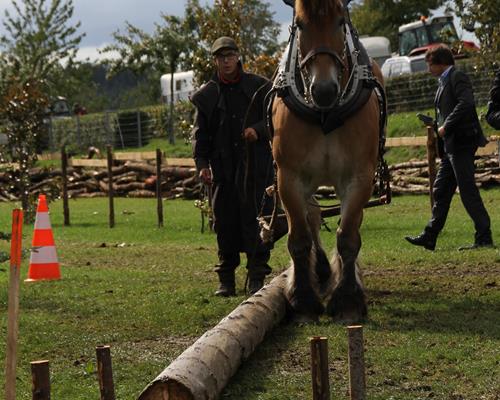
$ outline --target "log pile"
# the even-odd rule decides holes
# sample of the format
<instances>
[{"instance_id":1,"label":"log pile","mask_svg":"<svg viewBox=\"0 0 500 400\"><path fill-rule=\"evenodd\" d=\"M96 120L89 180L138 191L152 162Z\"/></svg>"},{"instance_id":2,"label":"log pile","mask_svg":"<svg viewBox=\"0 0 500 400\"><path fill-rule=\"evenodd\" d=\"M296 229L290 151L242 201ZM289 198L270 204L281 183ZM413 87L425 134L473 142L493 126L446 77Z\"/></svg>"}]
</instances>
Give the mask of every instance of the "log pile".
<instances>
[{"instance_id":1,"label":"log pile","mask_svg":"<svg viewBox=\"0 0 500 400\"><path fill-rule=\"evenodd\" d=\"M113 187L115 196L151 198L155 198L156 182L156 166L145 162L137 162L127 161L113 167ZM93 170L81 167L69 167L67 172L68 186L68 197L73 198L82 198L105 197L109 189L107 170L103 168ZM196 176L195 169L187 167L162 166L162 182L161 186L163 198L181 198L192 199L199 198L202 187ZM36 196L41 192L53 198L61 197L62 185L62 176L61 169L51 169L35 168L30 170L31 184L30 192ZM15 201L20 198L15 183L18 178L18 171L12 170L10 171L0 171L0 201Z\"/></svg>"},{"instance_id":2,"label":"log pile","mask_svg":"<svg viewBox=\"0 0 500 400\"><path fill-rule=\"evenodd\" d=\"M429 194L429 171L427 161L409 161L407 162L391 165L389 168L391 176L391 186L393 194ZM476 164L476 184L480 187L488 187L500 185L500 171L499 162L496 155L491 157L483 157L476 159L475 166ZM436 163L439 165L439 161Z\"/></svg>"},{"instance_id":3,"label":"log pile","mask_svg":"<svg viewBox=\"0 0 500 400\"><path fill-rule=\"evenodd\" d=\"M421 160L412 160L410 161L391 165L389 167L391 179L391 187L393 195L410 194L429 194L429 175L428 162ZM489 157L481 157L475 160L476 170L476 182L477 186L487 188L493 186L500 185L500 169L497 155ZM334 198L335 195L333 187L322 186L318 190L316 194L318 198ZM439 166L439 159L436 164Z\"/></svg>"},{"instance_id":4,"label":"log pile","mask_svg":"<svg viewBox=\"0 0 500 400\"><path fill-rule=\"evenodd\" d=\"M155 197L156 173L155 165L147 162L125 161L113 167L113 187L115 196L151 198ZM407 162L396 164L390 166L392 194L429 194L429 174L427 161L413 160ZM101 168L93 170L81 167L69 167L68 172L68 193L70 198L81 198L103 197L107 195L109 186L106 168ZM198 181L194 168L186 167L162 166L162 197L170 199L177 198L198 199L202 190L202 184ZM62 185L61 169L51 169L35 168L30 171L32 185L30 191L36 196L41 192L53 198L60 198ZM477 158L476 163L476 181L479 187L488 187L500 185L500 169L497 156ZM14 201L19 200L19 194L14 183L18 176L17 170L0 171L0 201ZM330 187L319 187L317 194L320 198L334 198L334 190Z\"/></svg>"}]
</instances>

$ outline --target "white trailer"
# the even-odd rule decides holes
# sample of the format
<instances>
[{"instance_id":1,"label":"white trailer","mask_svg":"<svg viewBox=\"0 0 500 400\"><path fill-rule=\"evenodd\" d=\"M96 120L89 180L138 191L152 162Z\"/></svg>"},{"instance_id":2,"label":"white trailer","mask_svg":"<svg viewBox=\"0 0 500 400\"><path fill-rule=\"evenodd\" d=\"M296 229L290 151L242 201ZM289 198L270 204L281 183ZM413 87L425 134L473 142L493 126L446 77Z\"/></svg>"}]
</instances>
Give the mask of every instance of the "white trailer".
<instances>
[{"instance_id":1,"label":"white trailer","mask_svg":"<svg viewBox=\"0 0 500 400\"><path fill-rule=\"evenodd\" d=\"M182 100L188 100L189 95L194 92L193 79L193 71L186 71L182 72L178 72L174 73L174 102ZM171 74L163 74L160 79L162 100L166 103L170 102L171 90L170 82L171 80Z\"/></svg>"},{"instance_id":2,"label":"white trailer","mask_svg":"<svg viewBox=\"0 0 500 400\"><path fill-rule=\"evenodd\" d=\"M385 60L391 57L391 48L389 39L385 37L379 36L363 36L359 38L361 42L367 51L368 55L377 62L381 67Z\"/></svg>"}]
</instances>

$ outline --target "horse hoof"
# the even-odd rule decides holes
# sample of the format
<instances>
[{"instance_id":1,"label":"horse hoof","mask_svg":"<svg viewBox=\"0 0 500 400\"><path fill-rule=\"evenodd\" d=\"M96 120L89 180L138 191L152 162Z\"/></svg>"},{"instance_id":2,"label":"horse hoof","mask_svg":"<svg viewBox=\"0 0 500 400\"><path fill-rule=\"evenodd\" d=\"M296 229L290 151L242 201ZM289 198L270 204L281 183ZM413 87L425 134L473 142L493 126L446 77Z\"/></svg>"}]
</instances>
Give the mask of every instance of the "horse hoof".
<instances>
[{"instance_id":1,"label":"horse hoof","mask_svg":"<svg viewBox=\"0 0 500 400\"><path fill-rule=\"evenodd\" d=\"M365 320L368 316L364 293L360 292L355 297L354 295L348 296L340 296L339 294L332 296L332 297L327 306L326 313L331 316L334 321L336 322L348 324L359 323Z\"/></svg>"},{"instance_id":2,"label":"horse hoof","mask_svg":"<svg viewBox=\"0 0 500 400\"><path fill-rule=\"evenodd\" d=\"M294 313L301 315L310 315L318 316L324 313L324 307L319 300L316 295L300 296L295 295L289 298L288 297L289 304Z\"/></svg>"}]
</instances>

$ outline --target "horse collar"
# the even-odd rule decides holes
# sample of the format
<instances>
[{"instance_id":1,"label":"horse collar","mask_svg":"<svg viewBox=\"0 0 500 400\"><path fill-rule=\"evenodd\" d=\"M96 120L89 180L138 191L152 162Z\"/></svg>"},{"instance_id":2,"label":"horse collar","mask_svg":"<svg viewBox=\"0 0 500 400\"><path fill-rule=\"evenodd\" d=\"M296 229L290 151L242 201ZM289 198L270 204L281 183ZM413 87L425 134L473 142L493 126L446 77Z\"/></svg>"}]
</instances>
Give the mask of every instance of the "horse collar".
<instances>
[{"instance_id":1,"label":"horse collar","mask_svg":"<svg viewBox=\"0 0 500 400\"><path fill-rule=\"evenodd\" d=\"M302 72L306 63L318 53L329 53L336 61L345 64L338 54L329 49L318 48L311 51L301 60L298 41L297 28L295 24L291 27L289 41L281 60L276 77L273 83L273 88L292 112L309 121L320 125L324 133L328 133L341 126L347 118L361 108L368 100L374 87L373 82L374 78L371 68L370 60L364 48L358 38L357 33L348 20L345 25L345 43L344 52L347 58L350 68L348 81L337 103L329 108L321 108L314 105L308 93L308 85L307 78Z\"/></svg>"}]
</instances>

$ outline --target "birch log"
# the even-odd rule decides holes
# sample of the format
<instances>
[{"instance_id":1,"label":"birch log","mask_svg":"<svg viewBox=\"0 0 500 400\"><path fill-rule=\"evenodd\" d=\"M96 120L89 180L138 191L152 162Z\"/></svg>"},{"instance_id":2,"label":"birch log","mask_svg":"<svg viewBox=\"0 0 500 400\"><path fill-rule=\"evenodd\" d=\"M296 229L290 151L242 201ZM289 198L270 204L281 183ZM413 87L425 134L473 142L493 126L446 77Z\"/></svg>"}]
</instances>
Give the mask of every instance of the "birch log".
<instances>
[{"instance_id":1,"label":"birch log","mask_svg":"<svg viewBox=\"0 0 500 400\"><path fill-rule=\"evenodd\" d=\"M202 336L190 347L186 350L149 384L137 400L211 400L216 399L243 361L251 355L267 333L284 318L286 310L286 300L284 291L288 269L254 295L243 302L217 325Z\"/></svg>"}]
</instances>

